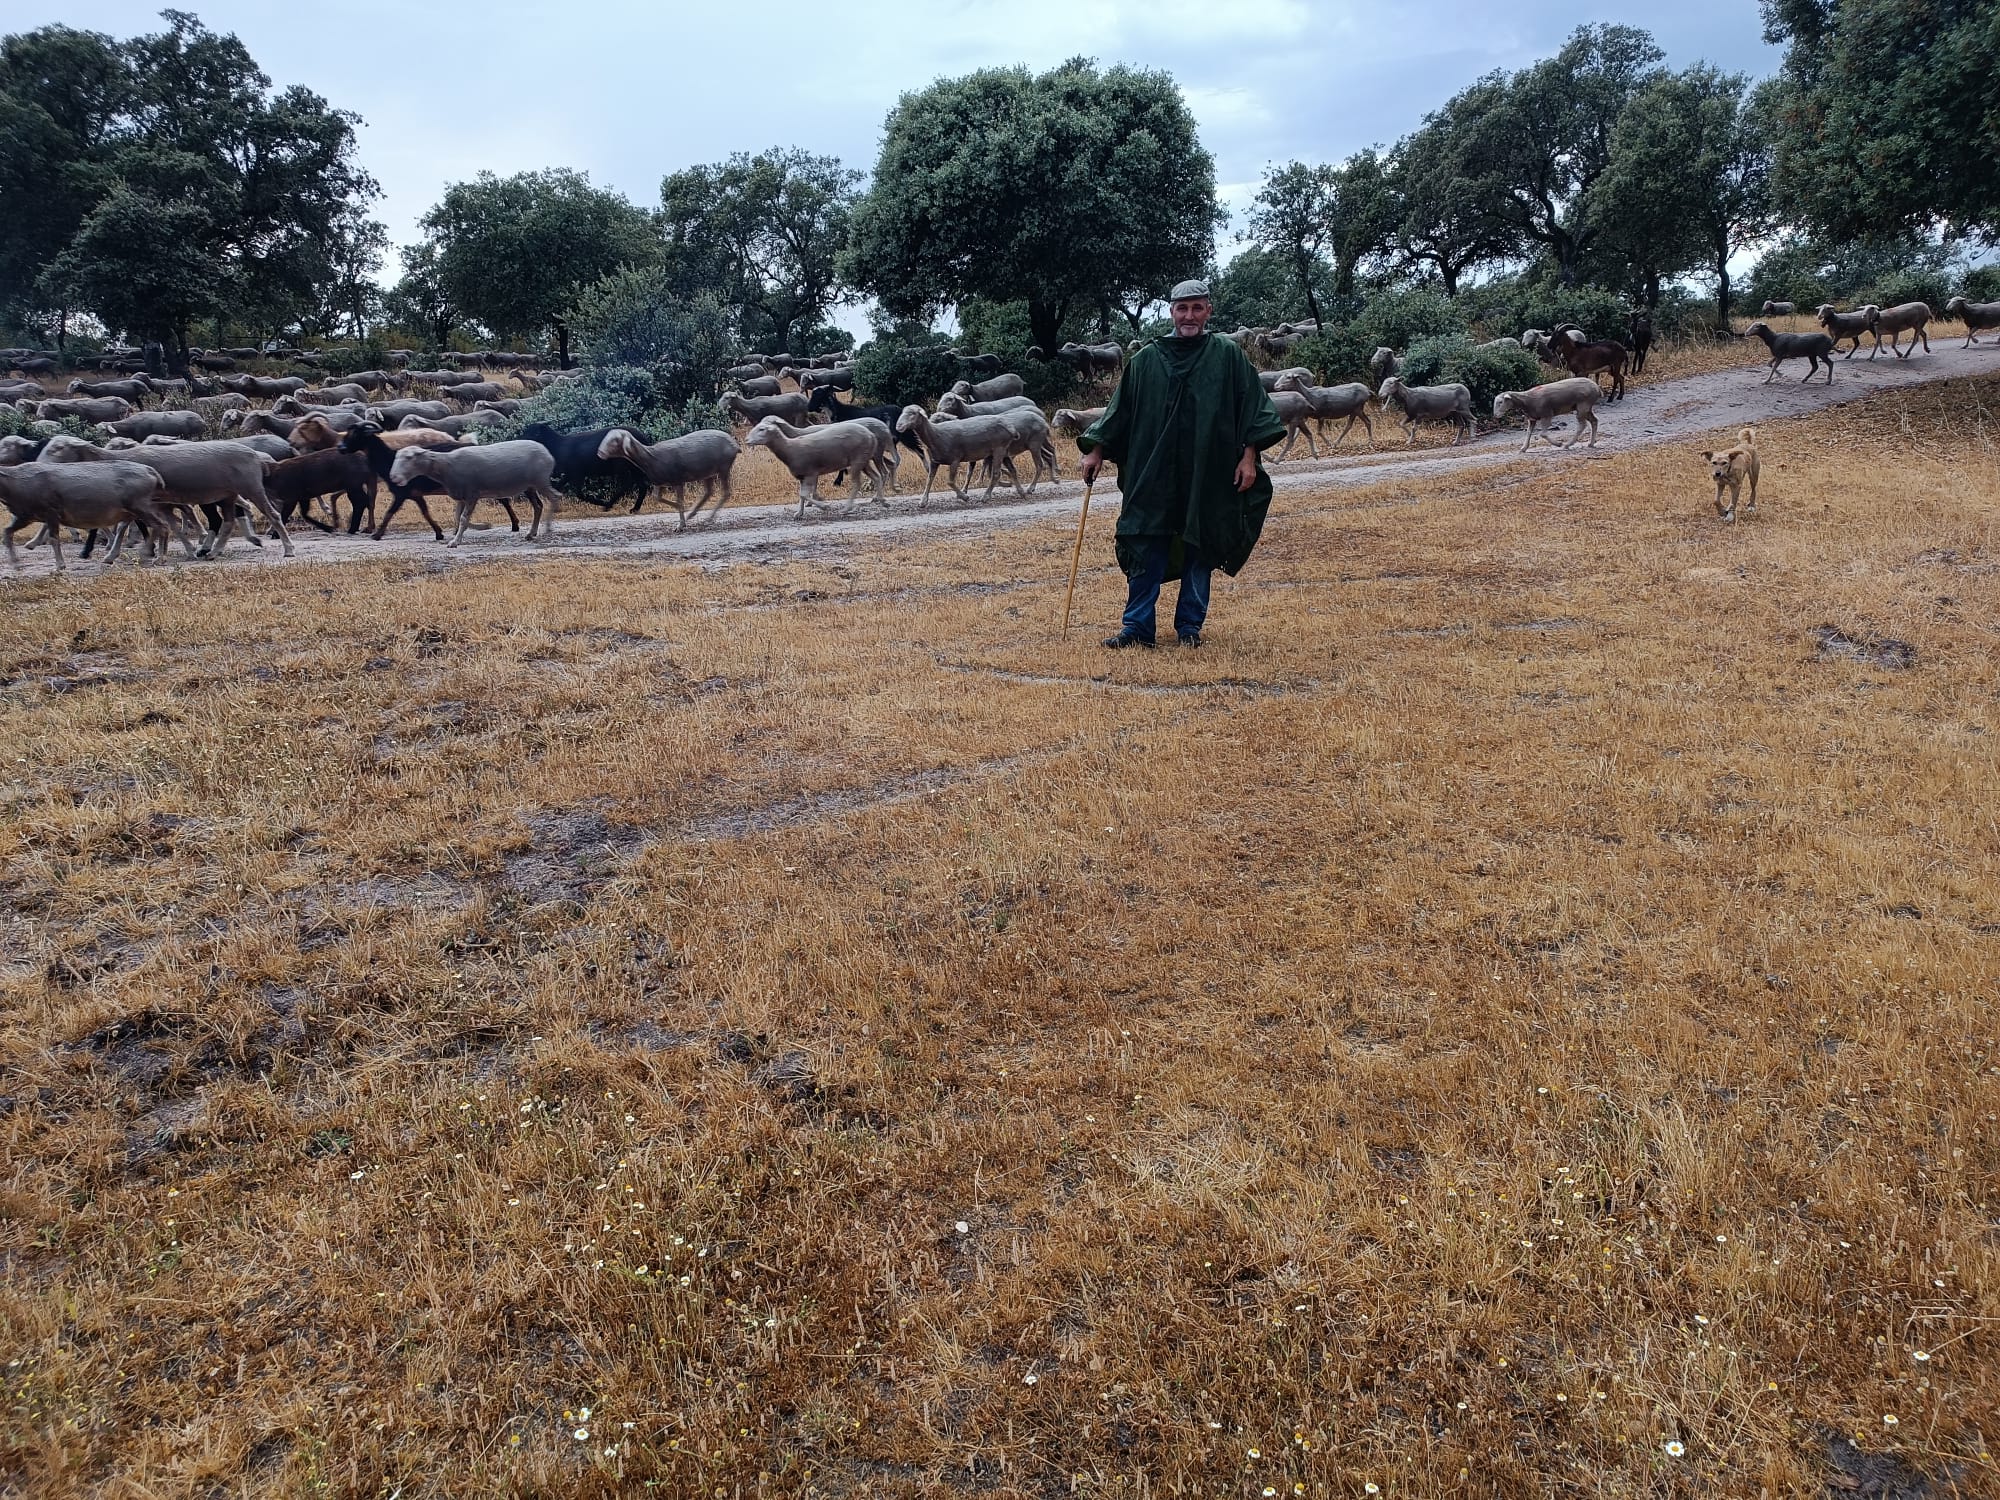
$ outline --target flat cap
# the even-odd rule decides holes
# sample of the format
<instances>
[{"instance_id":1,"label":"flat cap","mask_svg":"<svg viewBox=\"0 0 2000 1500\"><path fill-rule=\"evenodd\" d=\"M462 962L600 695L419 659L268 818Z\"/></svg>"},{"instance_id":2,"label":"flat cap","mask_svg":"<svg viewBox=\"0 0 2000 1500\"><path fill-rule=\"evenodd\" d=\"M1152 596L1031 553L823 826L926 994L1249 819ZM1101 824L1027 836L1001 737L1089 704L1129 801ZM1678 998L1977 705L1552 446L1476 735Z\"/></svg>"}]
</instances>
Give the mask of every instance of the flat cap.
<instances>
[{"instance_id":1,"label":"flat cap","mask_svg":"<svg viewBox=\"0 0 2000 1500\"><path fill-rule=\"evenodd\" d=\"M1169 294L1169 302L1193 299L1208 299L1212 296L1207 282L1199 279L1192 279L1178 282Z\"/></svg>"}]
</instances>

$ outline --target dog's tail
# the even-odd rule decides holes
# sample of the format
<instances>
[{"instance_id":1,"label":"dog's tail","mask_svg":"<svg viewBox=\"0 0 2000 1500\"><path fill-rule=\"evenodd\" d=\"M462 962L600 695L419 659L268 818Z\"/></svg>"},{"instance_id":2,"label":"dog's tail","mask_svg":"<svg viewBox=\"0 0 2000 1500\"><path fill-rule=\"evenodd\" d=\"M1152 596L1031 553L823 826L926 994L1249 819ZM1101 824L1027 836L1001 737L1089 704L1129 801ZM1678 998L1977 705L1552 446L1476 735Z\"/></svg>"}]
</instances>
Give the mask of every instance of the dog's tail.
<instances>
[{"instance_id":1,"label":"dog's tail","mask_svg":"<svg viewBox=\"0 0 2000 1500\"><path fill-rule=\"evenodd\" d=\"M1739 442L1746 446L1755 446L1757 433L1755 427L1745 427L1739 431Z\"/></svg>"}]
</instances>

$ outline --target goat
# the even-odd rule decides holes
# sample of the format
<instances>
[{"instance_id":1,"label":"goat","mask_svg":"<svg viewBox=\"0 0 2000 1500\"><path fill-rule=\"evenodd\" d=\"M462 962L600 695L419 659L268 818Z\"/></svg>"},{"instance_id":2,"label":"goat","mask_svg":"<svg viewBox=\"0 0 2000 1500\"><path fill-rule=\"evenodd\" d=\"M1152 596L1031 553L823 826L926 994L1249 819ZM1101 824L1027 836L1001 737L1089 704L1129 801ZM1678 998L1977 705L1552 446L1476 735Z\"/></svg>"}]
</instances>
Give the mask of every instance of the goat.
<instances>
[{"instance_id":1,"label":"goat","mask_svg":"<svg viewBox=\"0 0 2000 1500\"><path fill-rule=\"evenodd\" d=\"M456 548L468 528L476 503L481 500L505 500L525 495L533 510L527 541L553 542L553 524L559 503L552 484L553 456L539 443L529 440L515 440L485 445L448 449L414 446L396 454L389 476L392 484L406 487L418 478L428 479L454 500L457 507L457 526L447 545Z\"/></svg>"},{"instance_id":2,"label":"goat","mask_svg":"<svg viewBox=\"0 0 2000 1500\"><path fill-rule=\"evenodd\" d=\"M218 558L227 545L231 511L246 505L256 507L279 538L286 558L295 551L278 510L263 487L263 474L272 461L263 454L233 442L180 443L164 446L144 445L118 453L66 436L51 439L44 456L51 462L99 462L107 460L130 460L154 468L166 483L165 501L179 507L199 507L208 516L211 530L200 552L209 558Z\"/></svg>"},{"instance_id":3,"label":"goat","mask_svg":"<svg viewBox=\"0 0 2000 1500\"><path fill-rule=\"evenodd\" d=\"M1280 391L1293 393L1303 398L1310 407L1320 436L1324 438L1326 423L1345 418L1345 424L1332 446L1339 447L1357 420L1362 423L1371 450L1375 445L1367 406L1372 394L1365 384L1357 382L1327 387L1315 386L1295 372L1287 372L1277 385L1273 395Z\"/></svg>"},{"instance_id":4,"label":"goat","mask_svg":"<svg viewBox=\"0 0 2000 1500\"><path fill-rule=\"evenodd\" d=\"M162 538L172 534L169 522L160 507L165 485L159 473L143 463L112 460L85 465L33 462L0 468L0 500L15 517L3 533L8 560L18 572L21 565L14 543L14 533L28 525L42 523L50 540L57 574L66 571L61 539L64 527L90 531L114 529L113 543L103 565L109 567L120 554L125 526L136 522L149 536L157 530Z\"/></svg>"},{"instance_id":5,"label":"goat","mask_svg":"<svg viewBox=\"0 0 2000 1500\"><path fill-rule=\"evenodd\" d=\"M998 476L998 467L1009 459L1018 435L1003 415L973 416L946 422L934 422L918 405L906 406L897 421L896 431L910 433L921 442L927 465L926 484L920 503L926 503L938 468L948 466L954 491L962 501L970 498L957 482L957 465L987 461L989 466L989 480L981 499L990 498ZM1021 493L1017 475L1013 480L1017 494ZM967 386L968 394L975 388Z\"/></svg>"},{"instance_id":6,"label":"goat","mask_svg":"<svg viewBox=\"0 0 2000 1500\"><path fill-rule=\"evenodd\" d=\"M616 427L608 431L599 448L600 459L621 459L636 468L653 487L673 488L682 530L690 519L685 500L685 485L700 479L704 490L692 513L697 519L720 483L721 494L711 514L711 524L732 495L732 468L742 451L732 435L704 429L653 445L644 444L628 430ZM644 490L631 510L637 512L647 496Z\"/></svg>"},{"instance_id":7,"label":"goat","mask_svg":"<svg viewBox=\"0 0 2000 1500\"><path fill-rule=\"evenodd\" d=\"M731 415L733 421L753 425L771 416L791 423L800 424L806 420L811 393L796 391L779 395L746 399L733 393L722 396L721 404Z\"/></svg>"},{"instance_id":8,"label":"goat","mask_svg":"<svg viewBox=\"0 0 2000 1500\"><path fill-rule=\"evenodd\" d=\"M1631 351L1631 373L1636 375L1643 371L1653 338L1653 327L1650 313L1641 309L1628 312L1628 340Z\"/></svg>"},{"instance_id":9,"label":"goat","mask_svg":"<svg viewBox=\"0 0 2000 1500\"><path fill-rule=\"evenodd\" d=\"M1809 360L1808 374L1801 383L1811 380L1822 360L1826 367L1826 383L1830 386L1832 379L1831 355L1838 341L1827 333L1776 333L1762 320L1751 323L1745 331L1744 337L1758 337L1764 342L1770 355L1770 369L1765 384L1776 378L1782 363L1787 360L1804 357Z\"/></svg>"},{"instance_id":10,"label":"goat","mask_svg":"<svg viewBox=\"0 0 2000 1500\"><path fill-rule=\"evenodd\" d=\"M1936 315L1924 301L1913 301L1886 308L1874 309L1869 325L1876 341L1870 355L1871 362L1883 346L1882 336L1885 331L1891 335L1889 347L1898 358L1907 358L1921 340L1926 353L1931 353L1926 326ZM1912 342L1907 350L1899 347L1900 334L1904 331L1913 332Z\"/></svg>"},{"instance_id":11,"label":"goat","mask_svg":"<svg viewBox=\"0 0 2000 1500\"><path fill-rule=\"evenodd\" d=\"M408 447L419 446L449 448L458 446L457 441L442 433L411 430L388 432L373 424L364 424L345 433L338 446L339 451L363 455L375 476L389 486L391 502L371 533L372 538L380 541L398 508L407 500L413 500L426 523L431 526L436 540L443 541L445 536L426 506L425 495L442 493L439 487L422 478L404 487L391 478L395 456ZM349 522L349 535L356 533L361 520L358 511Z\"/></svg>"},{"instance_id":12,"label":"goat","mask_svg":"<svg viewBox=\"0 0 2000 1500\"><path fill-rule=\"evenodd\" d=\"M2000 327L2000 302L1972 302L1962 295L1951 299L1946 305L1946 316L1962 322L1966 329L1966 341L1962 348L1968 348L1979 341L1976 336L1977 332Z\"/></svg>"},{"instance_id":13,"label":"goat","mask_svg":"<svg viewBox=\"0 0 2000 1500\"><path fill-rule=\"evenodd\" d=\"M1860 346L1861 335L1870 330L1873 315L1879 310L1875 304L1869 304L1850 312L1839 312L1830 303L1820 305L1816 311L1816 319L1833 340L1832 348L1837 351L1841 341L1851 339L1852 343L1845 357L1850 359ZM1745 336L1749 336L1757 325L1753 324L1751 329L1746 329ZM1829 368L1829 383L1832 376Z\"/></svg>"},{"instance_id":14,"label":"goat","mask_svg":"<svg viewBox=\"0 0 2000 1500\"><path fill-rule=\"evenodd\" d=\"M810 428L795 427L775 415L760 419L744 439L745 446L767 446L799 483L799 520L803 521L807 504L819 505L818 482L822 475L854 470L852 499L858 500L864 472L873 476L876 503L885 503L880 440L867 421L837 422Z\"/></svg>"},{"instance_id":15,"label":"goat","mask_svg":"<svg viewBox=\"0 0 2000 1500\"><path fill-rule=\"evenodd\" d=\"M1396 375L1383 380L1377 394L1377 401L1384 410L1394 407L1402 411L1407 435L1406 446L1412 445L1419 420L1449 420L1457 429L1451 446L1458 446L1461 441L1476 433L1476 422L1472 411L1470 391L1465 385L1457 383L1428 387L1409 387Z\"/></svg>"},{"instance_id":16,"label":"goat","mask_svg":"<svg viewBox=\"0 0 2000 1500\"><path fill-rule=\"evenodd\" d=\"M951 392L968 401L990 401L1010 396L1020 396L1025 394L1025 383L1019 374L1006 373L978 382L960 380L952 385Z\"/></svg>"},{"instance_id":17,"label":"goat","mask_svg":"<svg viewBox=\"0 0 2000 1500\"><path fill-rule=\"evenodd\" d=\"M1615 340L1585 341L1580 330L1571 325L1566 325L1553 333L1555 347L1565 366L1572 375L1594 375L1601 370L1611 374L1612 382L1609 399L1615 401L1623 398L1625 375L1629 354L1625 346Z\"/></svg>"},{"instance_id":18,"label":"goat","mask_svg":"<svg viewBox=\"0 0 2000 1500\"><path fill-rule=\"evenodd\" d=\"M331 507L335 526L318 521L310 512L313 499L344 492L353 508L353 530L358 528L362 514L372 515L379 481L364 454L326 447L279 461L265 477L266 492L277 502L280 512L288 521L295 511L308 524L322 531L332 532L339 521L337 507Z\"/></svg>"},{"instance_id":19,"label":"goat","mask_svg":"<svg viewBox=\"0 0 2000 1500\"><path fill-rule=\"evenodd\" d=\"M1593 409L1604 394L1595 378L1585 376L1545 383L1526 391L1501 392L1496 396L1493 407L1494 418L1500 419L1516 413L1527 417L1527 437L1521 451L1527 452L1536 438L1538 425L1545 428L1539 434L1549 446L1556 446L1546 427L1558 415L1575 413L1578 428L1561 447L1571 446L1587 421L1590 428L1588 447L1594 447L1599 428Z\"/></svg>"},{"instance_id":20,"label":"goat","mask_svg":"<svg viewBox=\"0 0 2000 1500\"><path fill-rule=\"evenodd\" d=\"M590 501L608 511L628 494L636 494L635 510L643 501L649 485L642 471L621 456L604 456L604 440L612 428L601 428L565 434L542 422L526 426L519 436L542 444L554 457L554 482L564 494L580 499L589 499L579 491L589 481L608 481L611 489L610 499ZM644 433L636 433L642 444L651 441Z\"/></svg>"}]
</instances>

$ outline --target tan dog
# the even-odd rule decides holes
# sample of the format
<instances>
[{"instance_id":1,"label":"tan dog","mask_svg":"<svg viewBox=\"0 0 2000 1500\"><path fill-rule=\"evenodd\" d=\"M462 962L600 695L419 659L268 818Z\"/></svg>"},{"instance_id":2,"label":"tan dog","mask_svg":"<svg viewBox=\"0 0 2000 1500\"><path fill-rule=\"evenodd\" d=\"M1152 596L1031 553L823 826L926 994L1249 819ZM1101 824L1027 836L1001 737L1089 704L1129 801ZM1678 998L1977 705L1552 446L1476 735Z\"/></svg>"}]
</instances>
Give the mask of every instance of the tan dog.
<instances>
[{"instance_id":1,"label":"tan dog","mask_svg":"<svg viewBox=\"0 0 2000 1500\"><path fill-rule=\"evenodd\" d=\"M1746 510L1756 511L1760 464L1755 429L1747 427L1740 430L1738 445L1727 449L1704 452L1703 457L1709 463L1716 486L1714 504L1719 517L1734 523L1741 489L1747 478L1750 494ZM1725 510L1722 496L1725 486L1729 492L1729 504Z\"/></svg>"}]
</instances>

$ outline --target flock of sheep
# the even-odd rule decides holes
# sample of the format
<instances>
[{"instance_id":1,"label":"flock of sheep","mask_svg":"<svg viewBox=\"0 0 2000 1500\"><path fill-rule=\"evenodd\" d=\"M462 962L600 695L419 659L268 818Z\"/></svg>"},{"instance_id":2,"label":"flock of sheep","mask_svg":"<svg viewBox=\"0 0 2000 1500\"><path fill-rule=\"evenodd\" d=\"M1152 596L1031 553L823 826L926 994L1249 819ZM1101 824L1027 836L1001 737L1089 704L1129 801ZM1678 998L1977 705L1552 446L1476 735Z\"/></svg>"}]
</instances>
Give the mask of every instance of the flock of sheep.
<instances>
[{"instance_id":1,"label":"flock of sheep","mask_svg":"<svg viewBox=\"0 0 2000 1500\"><path fill-rule=\"evenodd\" d=\"M798 482L801 520L828 476L884 503L907 450L925 466L924 503L941 473L962 501L984 469L986 499L1004 476L1019 495L1060 474L1054 435L1081 433L1103 408L1062 408L1047 417L996 355L955 352L966 375L933 408L856 403L851 356L745 355L727 370L723 409L745 436L705 429L657 443L624 426L568 433L535 423L510 440L478 442L478 431L517 417L524 398L576 372L542 376L533 356L496 351L448 356L453 368L410 370L410 351L392 351L388 365L315 387L302 376L237 373L233 367L256 350L196 351L190 367L208 372L168 381L129 368L135 350L100 357L107 379L73 379L53 397L37 379L0 380L0 401L12 401L34 425L33 435L0 438L0 501L14 514L3 541L16 567L15 532L39 524L61 571L63 529L113 532L109 562L136 526L150 555L177 540L190 556L219 556L234 528L260 547L253 514L291 556L290 520L332 532L345 497L350 535L368 521L379 539L400 506L413 501L439 541L448 538L426 502L439 496L453 506L451 546L460 543L480 502L500 503L517 531L516 500L530 506L529 541L552 541L558 494L582 495L606 506L671 490L681 526L728 503L734 464L748 446L767 448ZM1377 348L1369 366L1376 383L1320 384L1302 365L1259 372L1288 434L1273 461L1283 460L1301 437L1314 458L1330 423L1344 423L1328 450L1340 447L1357 420L1374 446L1370 404L1399 415L1410 444L1421 422L1451 422L1454 447L1478 429L1465 384L1408 385L1396 350ZM1590 339L1574 324L1489 342L1528 348L1565 377L1495 398L1493 417L1526 419L1524 451L1568 415L1597 442L1596 404L1622 397L1626 372L1643 368L1652 333L1644 314L1632 313L1627 342ZM1772 379L1785 360L1807 359L1809 380L1846 341L1850 359L1866 333L1901 358L1928 342L1929 305L1816 310L1822 333L1778 333L1760 318L1744 332L1768 345ZM1308 320L1222 334L1249 351L1280 360L1317 326ZM1126 349L1110 342L1065 345L1052 356L1105 381L1121 371ZM2000 305L1957 298L1945 310L1965 324L1968 346L2000 323ZM29 377L50 373L44 355L0 349L0 363ZM57 429L65 417L98 426L107 436L99 444ZM1765 303L1767 317L1791 314L1791 304ZM376 520L377 494L385 486L391 500ZM699 482L703 490L690 510L686 490ZM1024 490L1017 460L1031 464Z\"/></svg>"}]
</instances>

